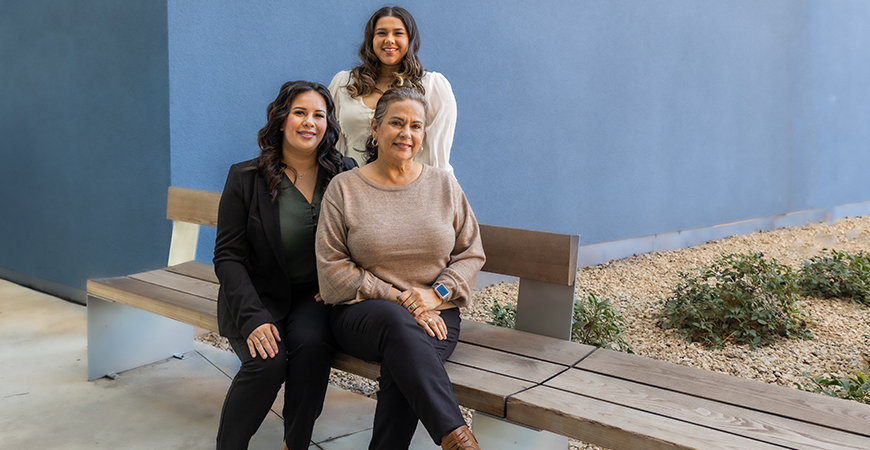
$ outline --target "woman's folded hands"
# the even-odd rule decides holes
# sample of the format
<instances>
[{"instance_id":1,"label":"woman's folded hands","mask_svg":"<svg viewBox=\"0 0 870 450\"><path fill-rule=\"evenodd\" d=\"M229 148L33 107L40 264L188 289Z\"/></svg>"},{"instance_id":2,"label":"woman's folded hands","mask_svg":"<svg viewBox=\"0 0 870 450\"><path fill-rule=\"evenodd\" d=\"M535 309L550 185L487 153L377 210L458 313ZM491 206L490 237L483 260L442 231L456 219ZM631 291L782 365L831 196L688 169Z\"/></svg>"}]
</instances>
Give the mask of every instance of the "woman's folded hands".
<instances>
[{"instance_id":1,"label":"woman's folded hands","mask_svg":"<svg viewBox=\"0 0 870 450\"><path fill-rule=\"evenodd\" d=\"M446 325L440 316L440 312L435 309L442 305L441 300L432 288L415 287L399 293L395 298L397 302L411 313L416 321L430 336L435 337L440 340L446 339L447 335L447 330ZM394 288L391 288L391 294L399 291Z\"/></svg>"}]
</instances>

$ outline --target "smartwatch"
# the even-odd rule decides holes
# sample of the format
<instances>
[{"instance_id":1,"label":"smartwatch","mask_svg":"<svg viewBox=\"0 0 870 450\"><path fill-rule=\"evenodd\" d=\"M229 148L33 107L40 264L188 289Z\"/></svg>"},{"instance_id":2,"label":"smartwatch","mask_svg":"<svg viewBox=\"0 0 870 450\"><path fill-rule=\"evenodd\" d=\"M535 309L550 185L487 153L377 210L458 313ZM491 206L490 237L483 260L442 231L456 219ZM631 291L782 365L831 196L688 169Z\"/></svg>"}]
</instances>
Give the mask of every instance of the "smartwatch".
<instances>
[{"instance_id":1,"label":"smartwatch","mask_svg":"<svg viewBox=\"0 0 870 450\"><path fill-rule=\"evenodd\" d=\"M440 298L442 303L447 302L451 294L450 290L440 283L433 284L433 288L436 294Z\"/></svg>"}]
</instances>

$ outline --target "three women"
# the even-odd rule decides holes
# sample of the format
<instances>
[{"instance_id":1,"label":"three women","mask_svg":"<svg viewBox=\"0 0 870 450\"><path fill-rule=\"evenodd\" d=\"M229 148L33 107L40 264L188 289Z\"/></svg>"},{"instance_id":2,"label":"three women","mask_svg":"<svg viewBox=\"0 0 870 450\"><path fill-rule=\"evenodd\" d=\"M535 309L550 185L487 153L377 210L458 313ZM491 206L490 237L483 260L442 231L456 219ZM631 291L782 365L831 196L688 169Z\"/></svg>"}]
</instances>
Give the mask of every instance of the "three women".
<instances>
[{"instance_id":1,"label":"three women","mask_svg":"<svg viewBox=\"0 0 870 450\"><path fill-rule=\"evenodd\" d=\"M285 378L285 449L308 449L314 422L321 412L335 342L331 328L345 352L383 362L372 448L407 448L419 416L435 442L450 448L478 448L457 407L443 364L455 346L459 331L458 307L468 303L473 279L484 260L475 220L448 162L457 111L450 84L440 74L424 71L416 55L420 42L413 16L400 7L384 7L369 19L360 53L363 63L352 71L337 74L330 87L336 102L322 85L305 82L286 83L268 110L268 122L259 134L260 157L232 166L221 200L214 263L221 285L217 311L221 334L228 337L242 364L226 396L217 439L219 449L246 448L252 435L258 430ZM319 262L328 303L348 305L332 308L320 302L313 243L324 192L331 192L329 223L321 238L330 246ZM337 174L358 165L342 153L373 163L334 190L325 188ZM375 219L378 203L411 200L387 220ZM334 220L348 220L350 241L343 242ZM353 269L365 274L362 285L346 278ZM371 246L373 242L402 242L404 254L394 246ZM343 246L346 260L336 262L336 246ZM415 220L395 221L404 215L415 216Z\"/></svg>"}]
</instances>

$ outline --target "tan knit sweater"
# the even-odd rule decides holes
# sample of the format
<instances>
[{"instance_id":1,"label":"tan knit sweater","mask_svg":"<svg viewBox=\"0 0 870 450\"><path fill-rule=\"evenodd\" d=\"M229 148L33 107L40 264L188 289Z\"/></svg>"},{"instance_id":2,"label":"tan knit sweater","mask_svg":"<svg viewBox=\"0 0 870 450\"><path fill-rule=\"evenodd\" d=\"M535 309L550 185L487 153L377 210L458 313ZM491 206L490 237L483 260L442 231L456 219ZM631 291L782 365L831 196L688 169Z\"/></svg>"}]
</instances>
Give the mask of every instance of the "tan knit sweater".
<instances>
[{"instance_id":1,"label":"tan knit sweater","mask_svg":"<svg viewBox=\"0 0 870 450\"><path fill-rule=\"evenodd\" d=\"M452 291L449 301L458 306L466 306L470 299L475 277L485 261L477 222L465 195L453 177L443 170L424 165L421 175L409 185L397 187L382 186L367 179L357 169L337 175L330 183L323 197L316 239L317 268L321 295L326 303L334 304L355 302L358 291L362 299L386 299L391 286L403 291L412 287L430 287L438 281Z\"/></svg>"}]
</instances>

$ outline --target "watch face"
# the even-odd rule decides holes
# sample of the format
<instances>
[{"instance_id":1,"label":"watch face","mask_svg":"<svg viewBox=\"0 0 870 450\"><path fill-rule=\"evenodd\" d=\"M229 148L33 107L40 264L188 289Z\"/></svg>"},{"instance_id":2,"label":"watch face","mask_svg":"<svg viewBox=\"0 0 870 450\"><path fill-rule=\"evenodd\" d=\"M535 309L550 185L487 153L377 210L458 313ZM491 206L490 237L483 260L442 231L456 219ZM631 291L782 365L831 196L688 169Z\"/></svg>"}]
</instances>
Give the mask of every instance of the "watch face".
<instances>
[{"instance_id":1,"label":"watch face","mask_svg":"<svg viewBox=\"0 0 870 450\"><path fill-rule=\"evenodd\" d=\"M440 284L439 284L435 286L434 285L434 289L437 294L442 298L442 300L446 299L449 294L449 290L444 286Z\"/></svg>"}]
</instances>

